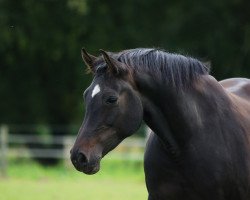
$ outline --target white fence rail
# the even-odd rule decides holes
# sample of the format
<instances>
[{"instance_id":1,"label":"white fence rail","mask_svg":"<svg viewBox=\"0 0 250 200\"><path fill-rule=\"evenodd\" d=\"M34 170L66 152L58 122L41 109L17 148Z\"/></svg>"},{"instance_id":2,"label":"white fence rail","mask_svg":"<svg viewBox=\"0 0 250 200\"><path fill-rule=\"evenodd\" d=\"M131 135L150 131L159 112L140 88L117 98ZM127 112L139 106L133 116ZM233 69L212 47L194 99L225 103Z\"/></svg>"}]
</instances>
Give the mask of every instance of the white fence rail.
<instances>
[{"instance_id":1,"label":"white fence rail","mask_svg":"<svg viewBox=\"0 0 250 200\"><path fill-rule=\"evenodd\" d=\"M64 159L68 164L70 156L70 149L73 145L76 136L49 136L33 135L17 134L9 133L9 128L3 124L0 128L0 156L1 154L0 165L1 175L6 177L8 162L8 158L49 158ZM145 144L145 138L138 138L132 137L125 140L113 151L105 159L112 159L139 160L143 160L143 155ZM50 147L56 145L61 147Z\"/></svg>"}]
</instances>

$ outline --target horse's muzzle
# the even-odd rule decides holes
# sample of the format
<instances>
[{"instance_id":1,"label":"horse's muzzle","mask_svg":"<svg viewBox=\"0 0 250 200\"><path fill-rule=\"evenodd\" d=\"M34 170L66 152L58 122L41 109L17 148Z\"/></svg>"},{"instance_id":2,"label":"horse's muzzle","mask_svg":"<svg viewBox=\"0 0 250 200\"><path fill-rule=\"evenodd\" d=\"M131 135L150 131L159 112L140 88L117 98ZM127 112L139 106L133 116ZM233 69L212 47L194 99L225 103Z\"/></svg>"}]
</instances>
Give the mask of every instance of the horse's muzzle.
<instances>
[{"instance_id":1,"label":"horse's muzzle","mask_svg":"<svg viewBox=\"0 0 250 200\"><path fill-rule=\"evenodd\" d=\"M98 172L100 168L100 161L101 157L97 156L88 156L84 153L78 150L76 151L72 151L71 154L71 161L75 168L79 171L89 175L94 174Z\"/></svg>"}]
</instances>

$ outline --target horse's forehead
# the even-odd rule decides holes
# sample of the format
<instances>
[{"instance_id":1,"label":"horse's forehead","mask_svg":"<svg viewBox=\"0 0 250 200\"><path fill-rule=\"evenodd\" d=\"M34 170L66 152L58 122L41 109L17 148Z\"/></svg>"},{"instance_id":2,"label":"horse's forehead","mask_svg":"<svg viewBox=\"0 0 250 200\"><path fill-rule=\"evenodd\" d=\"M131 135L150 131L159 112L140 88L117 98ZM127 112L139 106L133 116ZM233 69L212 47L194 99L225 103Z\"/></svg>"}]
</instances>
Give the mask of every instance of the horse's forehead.
<instances>
[{"instance_id":1,"label":"horse's forehead","mask_svg":"<svg viewBox=\"0 0 250 200\"><path fill-rule=\"evenodd\" d=\"M99 93L101 92L101 88L99 84L96 84L93 88L91 93L91 97L94 98L94 96L95 96Z\"/></svg>"},{"instance_id":2,"label":"horse's forehead","mask_svg":"<svg viewBox=\"0 0 250 200\"><path fill-rule=\"evenodd\" d=\"M92 85L93 89L98 83L101 88L109 88L114 90L120 87L117 86L120 86L121 81L117 78L113 77L106 73L103 74L101 74L101 75L94 78L91 85Z\"/></svg>"},{"instance_id":3,"label":"horse's forehead","mask_svg":"<svg viewBox=\"0 0 250 200\"><path fill-rule=\"evenodd\" d=\"M104 84L102 82L98 81L97 81L94 79L87 89L84 92L84 97L87 98L87 97L89 98L93 98L100 93L101 93L104 87Z\"/></svg>"},{"instance_id":4,"label":"horse's forehead","mask_svg":"<svg viewBox=\"0 0 250 200\"><path fill-rule=\"evenodd\" d=\"M121 85L120 81L114 78L109 77L111 78L104 76L106 75L104 75L95 77L94 78L92 82L89 86L84 92L84 95L85 99L89 99L90 100L97 96L106 92L119 92L122 86Z\"/></svg>"}]
</instances>

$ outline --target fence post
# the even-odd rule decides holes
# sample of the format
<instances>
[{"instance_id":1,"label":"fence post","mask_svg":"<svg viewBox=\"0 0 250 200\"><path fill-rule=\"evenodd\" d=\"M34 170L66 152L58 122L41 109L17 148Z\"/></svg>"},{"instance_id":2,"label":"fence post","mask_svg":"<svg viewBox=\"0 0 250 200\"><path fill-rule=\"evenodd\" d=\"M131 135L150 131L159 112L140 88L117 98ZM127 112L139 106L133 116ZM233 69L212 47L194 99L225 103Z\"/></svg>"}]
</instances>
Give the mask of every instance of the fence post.
<instances>
[{"instance_id":1,"label":"fence post","mask_svg":"<svg viewBox=\"0 0 250 200\"><path fill-rule=\"evenodd\" d=\"M1 156L0 165L1 175L2 177L6 177L7 175L7 159L8 143L8 127L5 125L1 125L0 130L0 152Z\"/></svg>"},{"instance_id":2,"label":"fence post","mask_svg":"<svg viewBox=\"0 0 250 200\"><path fill-rule=\"evenodd\" d=\"M63 151L64 163L66 167L67 167L71 166L70 157L70 149L72 148L73 140L72 142L72 137L64 137L63 144L64 142L64 153Z\"/></svg>"}]
</instances>

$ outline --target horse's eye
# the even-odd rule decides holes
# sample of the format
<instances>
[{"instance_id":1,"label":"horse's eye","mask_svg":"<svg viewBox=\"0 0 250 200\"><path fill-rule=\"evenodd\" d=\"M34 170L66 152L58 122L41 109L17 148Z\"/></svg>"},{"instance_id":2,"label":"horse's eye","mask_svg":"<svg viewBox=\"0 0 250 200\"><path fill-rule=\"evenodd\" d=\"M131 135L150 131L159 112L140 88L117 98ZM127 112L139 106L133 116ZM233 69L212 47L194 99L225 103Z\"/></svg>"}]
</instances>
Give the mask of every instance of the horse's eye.
<instances>
[{"instance_id":1,"label":"horse's eye","mask_svg":"<svg viewBox=\"0 0 250 200\"><path fill-rule=\"evenodd\" d=\"M108 97L108 99L106 101L107 104L115 104L116 103L118 98L115 96L112 96Z\"/></svg>"}]
</instances>

